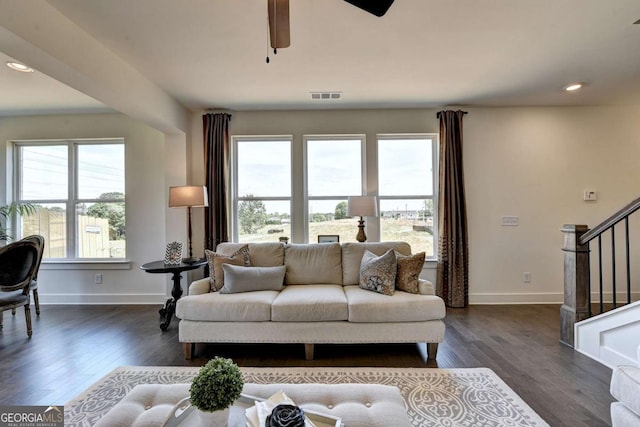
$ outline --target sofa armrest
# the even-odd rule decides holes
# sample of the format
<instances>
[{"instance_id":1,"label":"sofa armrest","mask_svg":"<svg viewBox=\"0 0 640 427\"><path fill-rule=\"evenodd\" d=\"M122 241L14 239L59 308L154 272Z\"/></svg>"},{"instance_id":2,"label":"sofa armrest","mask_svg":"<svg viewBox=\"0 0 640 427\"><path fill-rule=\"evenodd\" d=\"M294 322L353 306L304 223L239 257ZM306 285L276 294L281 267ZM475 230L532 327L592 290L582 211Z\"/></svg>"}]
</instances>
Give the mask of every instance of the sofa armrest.
<instances>
[{"instance_id":1,"label":"sofa armrest","mask_svg":"<svg viewBox=\"0 0 640 427\"><path fill-rule=\"evenodd\" d=\"M205 277L207 278L200 279L192 282L189 287L189 295L194 295L205 294L209 292L211 287L209 277Z\"/></svg>"},{"instance_id":2,"label":"sofa armrest","mask_svg":"<svg viewBox=\"0 0 640 427\"><path fill-rule=\"evenodd\" d=\"M432 282L428 280L424 279L419 279L419 294L426 295L435 295L435 288Z\"/></svg>"}]
</instances>

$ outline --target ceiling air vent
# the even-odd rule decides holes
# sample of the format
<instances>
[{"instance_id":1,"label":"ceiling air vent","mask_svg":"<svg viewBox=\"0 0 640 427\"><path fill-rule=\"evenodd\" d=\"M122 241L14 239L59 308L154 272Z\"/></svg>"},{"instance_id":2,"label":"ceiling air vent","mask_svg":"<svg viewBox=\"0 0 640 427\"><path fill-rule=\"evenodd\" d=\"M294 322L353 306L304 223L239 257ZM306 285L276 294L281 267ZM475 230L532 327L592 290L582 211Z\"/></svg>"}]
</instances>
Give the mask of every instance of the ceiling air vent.
<instances>
[{"instance_id":1,"label":"ceiling air vent","mask_svg":"<svg viewBox=\"0 0 640 427\"><path fill-rule=\"evenodd\" d=\"M340 100L342 96L342 92L311 92L311 99L314 100Z\"/></svg>"}]
</instances>

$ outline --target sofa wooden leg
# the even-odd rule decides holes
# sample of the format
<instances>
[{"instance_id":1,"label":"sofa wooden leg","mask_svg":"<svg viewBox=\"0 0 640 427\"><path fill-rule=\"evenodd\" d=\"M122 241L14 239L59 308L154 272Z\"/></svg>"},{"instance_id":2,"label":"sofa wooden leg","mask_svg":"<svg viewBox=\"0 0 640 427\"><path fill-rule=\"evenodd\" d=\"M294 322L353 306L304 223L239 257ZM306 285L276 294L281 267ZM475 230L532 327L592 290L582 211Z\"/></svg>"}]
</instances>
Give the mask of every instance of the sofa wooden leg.
<instances>
[{"instance_id":1,"label":"sofa wooden leg","mask_svg":"<svg viewBox=\"0 0 640 427\"><path fill-rule=\"evenodd\" d=\"M185 342L184 344L183 342L183 347L184 355L187 360L191 359L195 349L195 343L193 343Z\"/></svg>"},{"instance_id":2,"label":"sofa wooden leg","mask_svg":"<svg viewBox=\"0 0 640 427\"><path fill-rule=\"evenodd\" d=\"M438 343L427 343L427 351L428 359L431 360L435 360L437 355L438 345Z\"/></svg>"},{"instance_id":3,"label":"sofa wooden leg","mask_svg":"<svg viewBox=\"0 0 640 427\"><path fill-rule=\"evenodd\" d=\"M305 356L306 360L313 360L314 358L314 344L305 344Z\"/></svg>"}]
</instances>

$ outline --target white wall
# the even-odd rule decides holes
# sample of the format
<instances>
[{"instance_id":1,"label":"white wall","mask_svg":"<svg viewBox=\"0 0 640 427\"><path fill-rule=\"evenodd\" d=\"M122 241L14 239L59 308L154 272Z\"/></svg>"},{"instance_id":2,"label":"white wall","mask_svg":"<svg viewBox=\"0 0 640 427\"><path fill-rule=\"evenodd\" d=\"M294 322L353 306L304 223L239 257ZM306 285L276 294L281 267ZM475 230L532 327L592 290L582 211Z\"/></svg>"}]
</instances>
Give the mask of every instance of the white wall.
<instances>
[{"instance_id":1,"label":"white wall","mask_svg":"<svg viewBox=\"0 0 640 427\"><path fill-rule=\"evenodd\" d=\"M470 238L470 302L475 303L494 303L561 302L563 289L563 263L561 226L566 223L594 225L640 195L640 169L637 164L640 154L640 106L626 107L502 108L468 108L464 121L464 155ZM409 110L281 111L247 112L231 112L230 134L249 135L293 134L295 145L301 146L302 134L363 133L371 143L377 133L439 132L435 109ZM201 114L194 114L191 133L192 181L203 182L202 122ZM518 215L519 227L500 227L500 217L504 215ZM585 189L598 190L597 202L584 202L581 195ZM532 283L521 282L524 271L532 273ZM640 276L636 276L635 292L640 291ZM202 233L200 220L194 233ZM433 278L433 270L425 272L425 277ZM371 148L366 155L376 156Z\"/></svg>"},{"instance_id":2,"label":"white wall","mask_svg":"<svg viewBox=\"0 0 640 427\"><path fill-rule=\"evenodd\" d=\"M145 125L119 114L16 117L0 118L0 145L12 140L117 137L125 137L126 183L127 256L130 261L130 269L109 269L105 266L90 267L98 269L61 269L57 266L43 264L39 277L39 292L42 303L159 303L164 301L168 286L168 279L165 275L145 273L138 268L141 264L164 257L167 229L184 229L184 216L170 221L166 217L167 180L182 185L185 179L184 136L174 136L166 139L164 134ZM178 150L172 149L171 166L182 172L173 175L165 173L165 145L178 146ZM0 174L0 200L5 200L5 191L11 184L6 182L6 174L3 170ZM103 273L103 283L99 285L94 284L94 273ZM0 153L0 165L7 165L6 150L2 149Z\"/></svg>"},{"instance_id":3,"label":"white wall","mask_svg":"<svg viewBox=\"0 0 640 427\"><path fill-rule=\"evenodd\" d=\"M594 225L639 195L640 169L636 164L640 154L640 106L628 107L536 108L469 108L464 120L464 157L470 233L470 299L472 303L561 302L563 265L561 225L565 223L580 223ZM204 184L204 168L201 113L192 115L190 135L166 135L119 114L0 118L0 143L14 139L110 137L123 136L126 142L127 176L127 242L131 268L127 270L43 270L40 277L42 303L104 302L162 302L169 289L169 277L141 272L138 265L161 258L168 240L186 241L186 213L167 209L167 186L187 183ZM296 111L232 112L231 134L292 134L300 147L303 134L342 133L364 133L370 142L375 142L375 133L396 133L439 132L435 109L406 110ZM203 244L202 209L194 211L194 253L202 256ZM519 227L500 227L501 215L517 215L521 221ZM586 189L598 190L598 202L582 202L582 192ZM0 200L4 199L6 188L5 173L0 173ZM103 273L103 285L95 285L92 278L97 271ZM524 270L532 273L532 284L521 283ZM0 150L0 165L7 166L6 150ZM433 279L435 271L427 270L423 276ZM367 156L375 156L375 150L368 150ZM633 290L638 294L640 287L636 283Z\"/></svg>"},{"instance_id":4,"label":"white wall","mask_svg":"<svg viewBox=\"0 0 640 427\"><path fill-rule=\"evenodd\" d=\"M635 162L640 155L640 107L472 109L465 119L465 168L470 221L471 299L476 302L562 302L562 278L563 266L561 226L566 223L595 225L640 195L640 170ZM502 215L518 215L520 227L501 227L499 222ZM585 189L598 190L598 202L586 202L581 199ZM522 284L522 275L526 271L532 273L532 284ZM635 291L639 290L640 276L636 276Z\"/></svg>"}]
</instances>

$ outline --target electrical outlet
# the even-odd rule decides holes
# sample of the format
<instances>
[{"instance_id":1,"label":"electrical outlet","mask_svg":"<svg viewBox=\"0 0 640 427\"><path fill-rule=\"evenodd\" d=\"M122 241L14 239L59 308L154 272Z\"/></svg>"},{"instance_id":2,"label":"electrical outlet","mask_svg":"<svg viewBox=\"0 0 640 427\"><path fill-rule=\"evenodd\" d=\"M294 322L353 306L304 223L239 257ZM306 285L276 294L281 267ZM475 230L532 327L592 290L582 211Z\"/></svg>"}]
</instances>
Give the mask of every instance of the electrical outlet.
<instances>
[{"instance_id":1,"label":"electrical outlet","mask_svg":"<svg viewBox=\"0 0 640 427\"><path fill-rule=\"evenodd\" d=\"M518 226L518 216L502 216L501 219L501 225L504 226Z\"/></svg>"},{"instance_id":2,"label":"electrical outlet","mask_svg":"<svg viewBox=\"0 0 640 427\"><path fill-rule=\"evenodd\" d=\"M524 272L522 278L523 282L526 283L531 283L532 279L532 275L531 272Z\"/></svg>"},{"instance_id":3,"label":"electrical outlet","mask_svg":"<svg viewBox=\"0 0 640 427\"><path fill-rule=\"evenodd\" d=\"M96 273L94 277L94 283L97 284L102 284L102 274L100 273Z\"/></svg>"}]
</instances>

